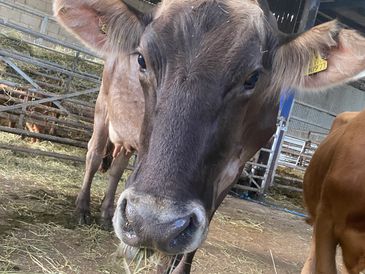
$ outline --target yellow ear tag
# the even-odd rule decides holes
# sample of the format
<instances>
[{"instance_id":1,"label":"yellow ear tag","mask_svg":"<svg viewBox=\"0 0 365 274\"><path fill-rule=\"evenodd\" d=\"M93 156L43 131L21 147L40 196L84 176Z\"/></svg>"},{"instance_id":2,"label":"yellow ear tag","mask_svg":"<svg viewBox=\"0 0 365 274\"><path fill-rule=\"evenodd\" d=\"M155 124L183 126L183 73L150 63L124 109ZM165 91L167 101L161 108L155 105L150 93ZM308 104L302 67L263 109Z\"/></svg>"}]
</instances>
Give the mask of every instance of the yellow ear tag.
<instances>
[{"instance_id":1,"label":"yellow ear tag","mask_svg":"<svg viewBox=\"0 0 365 274\"><path fill-rule=\"evenodd\" d=\"M99 18L99 29L101 33L106 34L107 34L107 25L103 22L101 18Z\"/></svg>"},{"instance_id":2,"label":"yellow ear tag","mask_svg":"<svg viewBox=\"0 0 365 274\"><path fill-rule=\"evenodd\" d=\"M309 67L308 71L306 75L307 76L320 72L324 71L328 68L328 64L327 60L323 59L322 57L318 55L312 61Z\"/></svg>"}]
</instances>

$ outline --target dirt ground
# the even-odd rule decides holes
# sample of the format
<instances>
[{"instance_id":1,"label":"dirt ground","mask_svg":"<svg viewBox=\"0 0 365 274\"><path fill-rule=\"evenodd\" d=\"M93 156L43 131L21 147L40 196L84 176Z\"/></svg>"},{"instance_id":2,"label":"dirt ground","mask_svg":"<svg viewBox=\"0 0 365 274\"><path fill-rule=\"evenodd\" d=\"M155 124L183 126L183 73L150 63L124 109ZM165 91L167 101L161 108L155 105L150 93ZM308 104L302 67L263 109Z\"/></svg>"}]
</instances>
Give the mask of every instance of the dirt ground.
<instances>
[{"instance_id":1,"label":"dirt ground","mask_svg":"<svg viewBox=\"0 0 365 274\"><path fill-rule=\"evenodd\" d=\"M113 234L102 231L96 226L88 227L77 227L74 222L72 214L74 197L32 186L31 182L9 181L2 177L0 181L1 196L0 201L0 270L5 271L19 271L25 273L37 272L50 273L60 272L67 273L123 273L122 265L118 271L117 262L113 263L111 255L116 249L117 241ZM270 251L273 255L278 273L299 273L302 264L308 247L309 229L300 218L289 214L255 204L229 197L225 202L212 224L208 238L203 247L198 251L193 273L275 273ZM74 189L76 195L77 188L70 185ZM49 211L53 207L59 209Z\"/></svg>"},{"instance_id":2,"label":"dirt ground","mask_svg":"<svg viewBox=\"0 0 365 274\"><path fill-rule=\"evenodd\" d=\"M21 273L125 273L121 260L112 255L116 250L118 242L113 233L100 230L96 224L89 227L80 227L75 224L73 213L75 198L81 183L83 172L83 165L9 152L0 150L0 273L16 272ZM216 273L299 273L309 248L311 229L301 217L254 203L228 197L216 215L211 225L208 238L197 254L193 267L193 273L199 274ZM106 175L98 175L95 181L92 194L92 209L97 221L98 206L102 198L106 179Z\"/></svg>"}]
</instances>

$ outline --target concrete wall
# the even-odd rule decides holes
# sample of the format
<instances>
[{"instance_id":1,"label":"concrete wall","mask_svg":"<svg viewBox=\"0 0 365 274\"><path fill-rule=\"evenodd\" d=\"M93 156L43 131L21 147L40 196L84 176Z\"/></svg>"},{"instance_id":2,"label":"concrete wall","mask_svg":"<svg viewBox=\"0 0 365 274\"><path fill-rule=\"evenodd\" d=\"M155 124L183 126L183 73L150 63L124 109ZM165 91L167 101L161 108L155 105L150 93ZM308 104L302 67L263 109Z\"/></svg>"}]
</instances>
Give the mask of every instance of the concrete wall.
<instances>
[{"instance_id":1,"label":"concrete wall","mask_svg":"<svg viewBox=\"0 0 365 274\"><path fill-rule=\"evenodd\" d=\"M344 85L325 92L302 94L296 97L297 100L322 109L332 113L337 114L346 111L359 111L365 108L365 92L353 87L349 85ZM305 138L308 131L328 133L322 128L323 127L330 128L334 118L333 116L322 112L296 103L293 108L292 115L311 122L322 127L312 125L311 125L295 120L291 120L289 126L289 134L290 134Z\"/></svg>"},{"instance_id":2,"label":"concrete wall","mask_svg":"<svg viewBox=\"0 0 365 274\"><path fill-rule=\"evenodd\" d=\"M26 5L30 7L40 11L48 14L52 14L52 0L9 0L9 2L14 2L14 3Z\"/></svg>"},{"instance_id":3,"label":"concrete wall","mask_svg":"<svg viewBox=\"0 0 365 274\"><path fill-rule=\"evenodd\" d=\"M54 38L74 44L80 44L62 28L58 24L52 17L52 0L2 0L5 4L0 4L0 13L2 18L7 20L10 22L24 27L50 36ZM11 7L10 5L14 5L17 7ZM7 2L9 5L6 5Z\"/></svg>"}]
</instances>

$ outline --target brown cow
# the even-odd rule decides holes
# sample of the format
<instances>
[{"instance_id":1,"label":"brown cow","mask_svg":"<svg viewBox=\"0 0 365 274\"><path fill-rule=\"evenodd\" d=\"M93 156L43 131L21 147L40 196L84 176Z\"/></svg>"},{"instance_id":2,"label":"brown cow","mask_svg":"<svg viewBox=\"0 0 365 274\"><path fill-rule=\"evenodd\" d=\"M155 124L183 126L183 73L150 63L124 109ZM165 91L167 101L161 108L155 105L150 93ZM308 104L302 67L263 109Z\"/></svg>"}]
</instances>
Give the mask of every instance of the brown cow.
<instances>
[{"instance_id":1,"label":"brown cow","mask_svg":"<svg viewBox=\"0 0 365 274\"><path fill-rule=\"evenodd\" d=\"M345 265L349 273L356 274L365 269L365 175L364 171L365 155L364 145L365 127L365 111L360 112L348 112L340 114L334 121L330 133L314 154L304 178L304 200L310 216L309 223L313 225L313 236L310 254L303 269L301 274L318 273L336 273L336 266L335 257L337 244L341 246Z\"/></svg>"},{"instance_id":2,"label":"brown cow","mask_svg":"<svg viewBox=\"0 0 365 274\"><path fill-rule=\"evenodd\" d=\"M330 133L344 125L351 121L353 118L357 116L360 112L344 112L337 115L333 122L329 133Z\"/></svg>"},{"instance_id":3,"label":"brown cow","mask_svg":"<svg viewBox=\"0 0 365 274\"><path fill-rule=\"evenodd\" d=\"M131 149L138 149L137 165L120 198L114 216L114 227L118 236L130 250L138 251L139 247L149 248L171 255L181 254L174 273L189 273L193 256L206 237L210 220L242 170L244 164L274 133L281 90L292 87L303 89L322 89L345 82L365 70L365 39L352 30L345 30L336 22L326 23L300 35L287 36L278 32L276 22L264 0L165 0L150 14L142 14L118 0L57 0L54 5L55 13L61 23L89 46L95 49L106 58L103 83L97 106L94 133L89 149L84 191L79 196L78 207L87 212L91 176L99 163L108 133L112 142L121 148L121 153L115 153L116 161ZM315 75L305 76L314 57L321 56L328 60L328 69Z\"/></svg>"},{"instance_id":4,"label":"brown cow","mask_svg":"<svg viewBox=\"0 0 365 274\"><path fill-rule=\"evenodd\" d=\"M125 5L118 1L117 9L107 1L75 1L54 1L54 10L59 22L72 32L83 42L101 55L105 60L102 85L96 102L93 134L89 142L86 158L86 168L82 188L76 200L76 210L79 216L79 224L90 224L90 192L92 180L99 167L103 171L110 166L109 175L109 184L101 208L101 225L107 229L112 228L112 219L114 212L114 198L118 183L131 155L138 147L139 134L142 122L144 110L144 100L138 77L138 66L134 64L135 58L127 53L112 50L110 42L106 43L105 24L109 19L103 17L95 16L95 9L89 5L103 6L103 11L108 11L108 15L114 14L116 20L119 13L118 6ZM105 155L110 148L108 139L114 144L113 159L111 164L105 162L109 157ZM139 20L127 20L126 24L134 24L139 25ZM123 16L118 19L123 21ZM115 40L119 38L113 36Z\"/></svg>"}]
</instances>

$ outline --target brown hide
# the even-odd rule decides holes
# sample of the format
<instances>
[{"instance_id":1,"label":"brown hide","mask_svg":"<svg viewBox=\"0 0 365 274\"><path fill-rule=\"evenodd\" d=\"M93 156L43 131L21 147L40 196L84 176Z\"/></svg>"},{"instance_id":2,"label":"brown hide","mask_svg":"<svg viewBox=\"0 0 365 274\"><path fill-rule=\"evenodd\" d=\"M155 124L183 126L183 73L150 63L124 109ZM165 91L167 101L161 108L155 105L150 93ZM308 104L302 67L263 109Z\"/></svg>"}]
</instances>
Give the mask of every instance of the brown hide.
<instances>
[{"instance_id":1,"label":"brown hide","mask_svg":"<svg viewBox=\"0 0 365 274\"><path fill-rule=\"evenodd\" d=\"M311 261L311 266L301 273L311 273L315 268L318 273L335 273L335 251L338 243L342 248L345 265L350 273L358 273L365 269L365 168L365 111L358 113L347 113L339 115L334 121L331 132L316 151L306 172L304 180L304 198L310 217L310 221L314 226L314 243L312 247L315 251L307 261Z\"/></svg>"}]
</instances>

